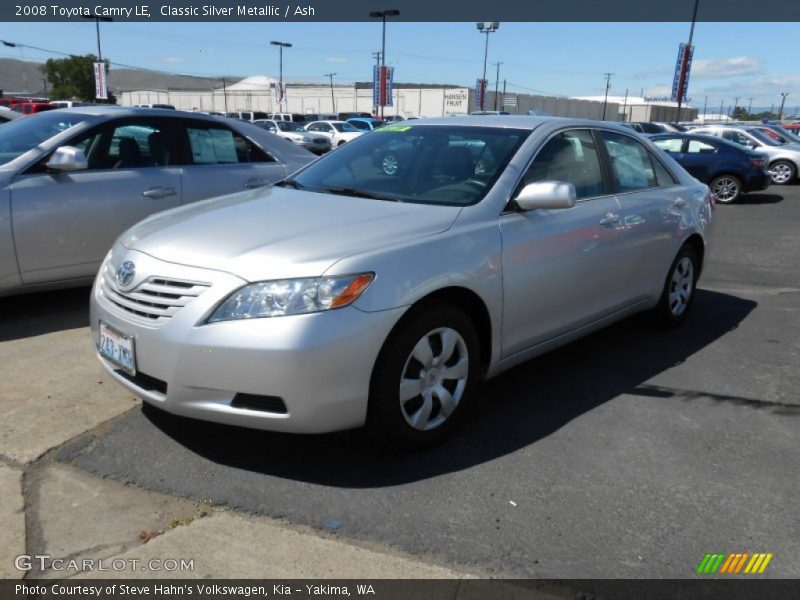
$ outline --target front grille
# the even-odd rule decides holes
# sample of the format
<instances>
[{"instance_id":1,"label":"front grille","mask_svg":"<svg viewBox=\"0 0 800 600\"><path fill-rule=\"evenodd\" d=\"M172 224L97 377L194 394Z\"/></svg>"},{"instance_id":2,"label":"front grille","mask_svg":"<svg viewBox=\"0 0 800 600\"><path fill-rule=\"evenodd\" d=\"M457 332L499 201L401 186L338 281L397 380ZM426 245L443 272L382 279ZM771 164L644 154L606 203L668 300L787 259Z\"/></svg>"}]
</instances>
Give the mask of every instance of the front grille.
<instances>
[{"instance_id":1,"label":"front grille","mask_svg":"<svg viewBox=\"0 0 800 600\"><path fill-rule=\"evenodd\" d=\"M106 264L103 271L101 290L103 295L115 308L148 322L162 323L168 320L178 311L206 290L211 285L208 283L174 279L157 276L148 278L130 291L121 291L117 286L113 278L113 273Z\"/></svg>"},{"instance_id":2,"label":"front grille","mask_svg":"<svg viewBox=\"0 0 800 600\"><path fill-rule=\"evenodd\" d=\"M252 394L237 393L231 402L231 407L249 410L282 414L288 413L285 403L280 397L256 395Z\"/></svg>"},{"instance_id":3,"label":"front grille","mask_svg":"<svg viewBox=\"0 0 800 600\"><path fill-rule=\"evenodd\" d=\"M161 380L140 372L135 375L131 375L124 371L117 369L115 373L124 378L138 387L146 391L154 391L163 395L167 395L167 383Z\"/></svg>"},{"instance_id":4,"label":"front grille","mask_svg":"<svg viewBox=\"0 0 800 600\"><path fill-rule=\"evenodd\" d=\"M317 138L313 139L313 142L319 144L324 144L327 140L328 142L327 138Z\"/></svg>"}]
</instances>

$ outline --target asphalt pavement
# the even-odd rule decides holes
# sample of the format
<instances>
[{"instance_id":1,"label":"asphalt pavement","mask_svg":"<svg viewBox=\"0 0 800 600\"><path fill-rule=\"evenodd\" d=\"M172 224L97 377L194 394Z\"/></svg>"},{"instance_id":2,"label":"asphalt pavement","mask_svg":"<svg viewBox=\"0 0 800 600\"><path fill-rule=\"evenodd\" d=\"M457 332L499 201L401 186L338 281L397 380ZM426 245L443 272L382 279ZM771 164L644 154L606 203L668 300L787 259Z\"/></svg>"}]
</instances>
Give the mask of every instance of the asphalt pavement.
<instances>
[{"instance_id":1,"label":"asphalt pavement","mask_svg":"<svg viewBox=\"0 0 800 600\"><path fill-rule=\"evenodd\" d=\"M462 429L444 445L420 454L400 455L381 450L356 432L312 437L273 434L180 419L148 407L129 412L67 444L55 456L62 463L149 490L218 504L327 531L336 522L336 535L470 567L491 575L554 578L690 578L706 552L773 552L767 577L800 577L797 501L800 496L800 215L800 185L749 195L738 205L718 207L715 241L691 317L680 330L661 332L644 316L637 316L518 367L481 386L479 396ZM43 307L41 296L34 301L6 300L20 313L18 330L27 322L46 330L58 327L58 314L39 323L35 316ZM64 306L63 319L73 326L84 325L83 291L48 294Z\"/></svg>"}]
</instances>

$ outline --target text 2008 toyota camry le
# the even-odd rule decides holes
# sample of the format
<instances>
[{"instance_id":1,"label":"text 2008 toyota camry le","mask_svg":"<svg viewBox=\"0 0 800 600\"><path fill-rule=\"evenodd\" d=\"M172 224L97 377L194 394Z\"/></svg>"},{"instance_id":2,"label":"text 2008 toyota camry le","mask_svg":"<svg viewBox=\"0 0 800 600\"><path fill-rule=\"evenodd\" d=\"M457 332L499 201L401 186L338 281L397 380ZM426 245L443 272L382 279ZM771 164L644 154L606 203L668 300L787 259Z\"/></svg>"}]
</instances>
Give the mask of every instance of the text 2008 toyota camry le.
<instances>
[{"instance_id":1,"label":"text 2008 toyota camry le","mask_svg":"<svg viewBox=\"0 0 800 600\"><path fill-rule=\"evenodd\" d=\"M396 445L415 448L438 440L453 428L480 380L640 310L654 309L667 324L678 325L687 315L707 250L714 209L714 197L657 147L622 127L591 121L522 117L466 117L386 126L351 142L270 189L205 201L150 217L122 235L104 261L92 293L91 326L100 361L118 381L150 403L172 413L217 422L285 432L324 432L364 426Z\"/></svg>"}]
</instances>

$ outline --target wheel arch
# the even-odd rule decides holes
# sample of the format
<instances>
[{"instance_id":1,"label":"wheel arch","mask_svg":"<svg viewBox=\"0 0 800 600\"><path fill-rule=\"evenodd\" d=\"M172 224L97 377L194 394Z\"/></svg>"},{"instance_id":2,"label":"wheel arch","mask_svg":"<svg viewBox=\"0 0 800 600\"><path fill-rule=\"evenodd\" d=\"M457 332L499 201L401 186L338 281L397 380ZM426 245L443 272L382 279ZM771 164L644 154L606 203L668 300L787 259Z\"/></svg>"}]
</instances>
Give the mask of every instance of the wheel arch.
<instances>
[{"instance_id":1,"label":"wheel arch","mask_svg":"<svg viewBox=\"0 0 800 600\"><path fill-rule=\"evenodd\" d=\"M705 241L699 233L694 233L685 240L681 246L681 248L686 245L693 247L698 256L701 273L703 268L705 259Z\"/></svg>"}]
</instances>

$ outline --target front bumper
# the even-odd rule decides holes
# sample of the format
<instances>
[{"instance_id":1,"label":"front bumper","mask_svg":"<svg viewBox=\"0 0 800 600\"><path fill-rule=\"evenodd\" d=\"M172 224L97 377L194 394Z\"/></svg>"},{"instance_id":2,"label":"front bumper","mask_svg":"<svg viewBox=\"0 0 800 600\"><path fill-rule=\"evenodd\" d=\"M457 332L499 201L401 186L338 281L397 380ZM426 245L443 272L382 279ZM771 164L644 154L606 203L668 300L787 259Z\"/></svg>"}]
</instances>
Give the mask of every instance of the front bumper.
<instances>
[{"instance_id":1,"label":"front bumper","mask_svg":"<svg viewBox=\"0 0 800 600\"><path fill-rule=\"evenodd\" d=\"M244 281L230 274L166 263L129 250L123 259L133 261L155 277L205 282L209 284L205 291L165 319L149 322L147 318L130 313L111 301L104 285L102 268L92 292L90 313L92 338L97 348L100 321L134 338L137 376L131 378L98 354L99 361L119 383L144 400L174 414L238 426L293 433L320 433L360 427L365 421L371 373L382 344L403 312L403 308L369 313L352 307L314 314L233 321L203 324L215 307ZM237 394L277 397L283 401L285 412L231 406ZM113 259L108 272L114 273L117 261Z\"/></svg>"}]
</instances>

